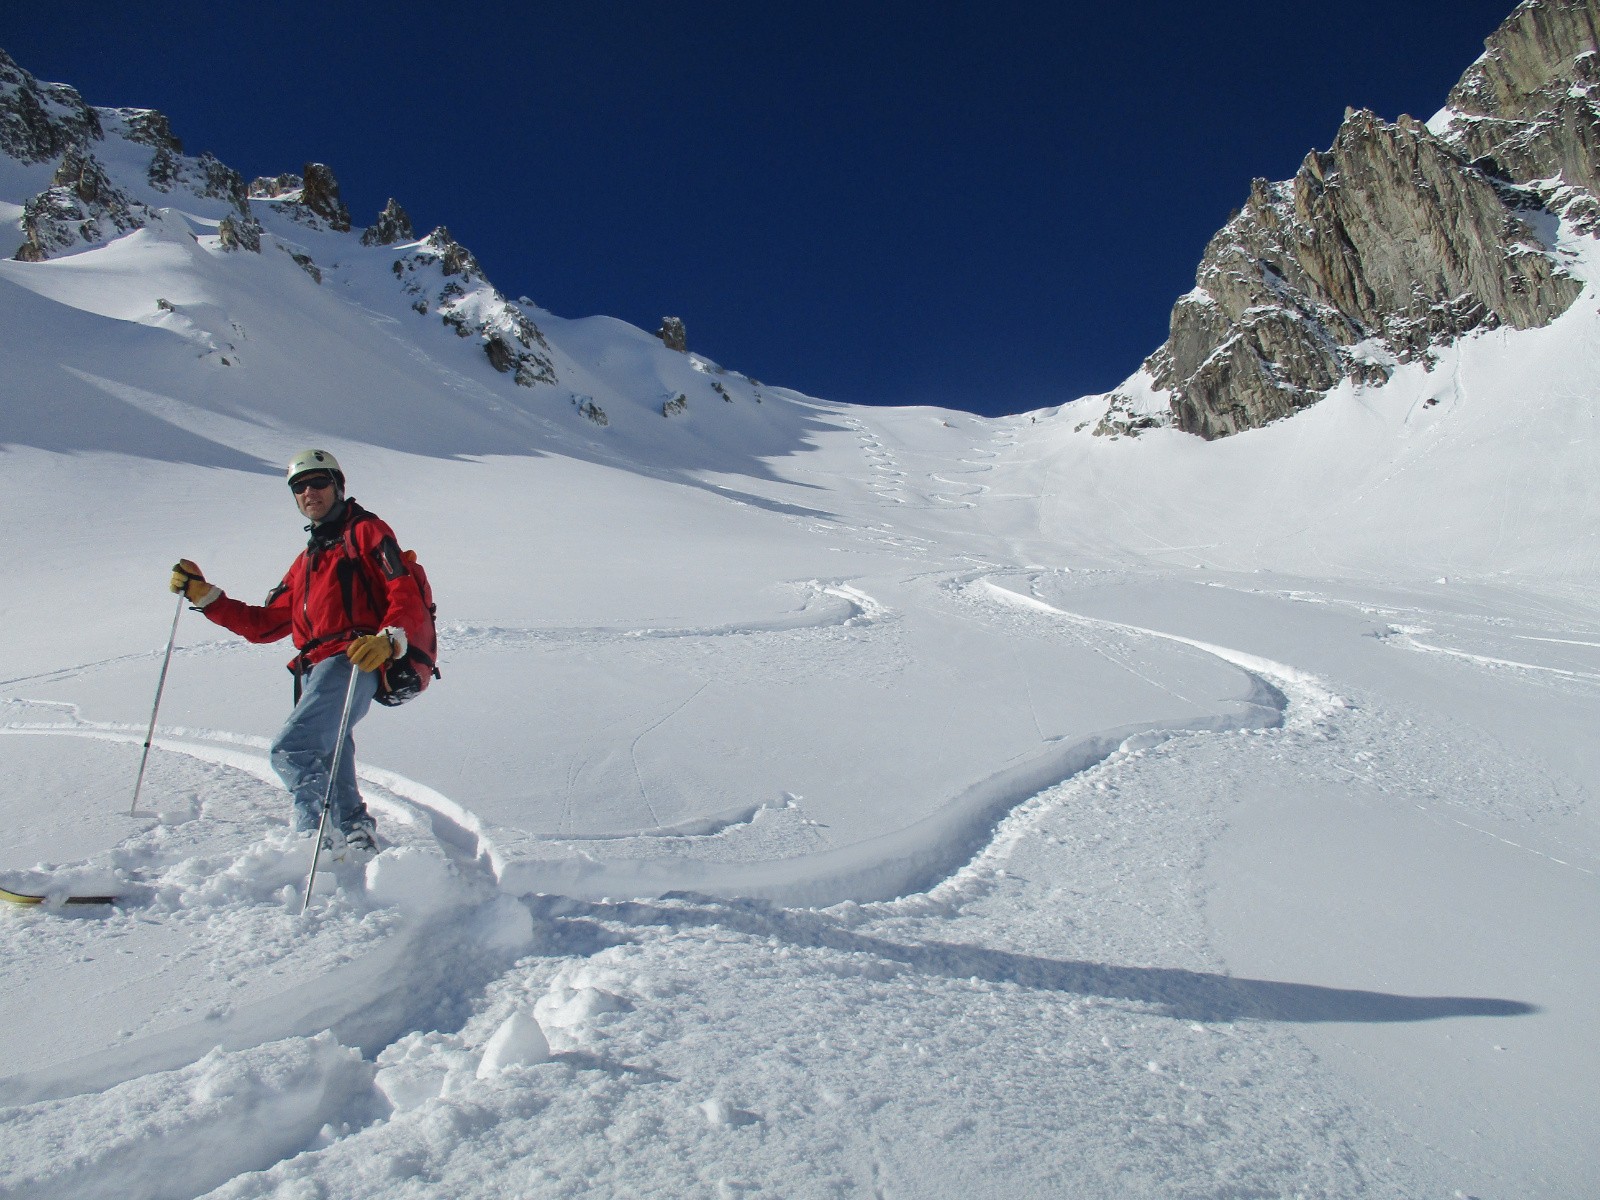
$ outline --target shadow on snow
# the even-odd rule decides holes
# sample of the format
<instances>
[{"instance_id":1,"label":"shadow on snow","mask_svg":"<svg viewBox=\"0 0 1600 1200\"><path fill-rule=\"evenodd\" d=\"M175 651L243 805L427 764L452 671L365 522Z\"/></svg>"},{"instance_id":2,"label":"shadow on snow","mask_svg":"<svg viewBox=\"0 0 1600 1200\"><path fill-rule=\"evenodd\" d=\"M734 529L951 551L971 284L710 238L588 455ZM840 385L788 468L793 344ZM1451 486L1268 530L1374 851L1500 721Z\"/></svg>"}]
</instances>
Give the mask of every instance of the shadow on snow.
<instances>
[{"instance_id":1,"label":"shadow on snow","mask_svg":"<svg viewBox=\"0 0 1600 1200\"><path fill-rule=\"evenodd\" d=\"M752 901L726 902L707 897L679 894L655 903L586 903L555 896L531 900L536 912L564 928L562 940L570 953L590 953L628 939L607 926L719 927L761 938L777 938L795 947L827 949L899 964L916 973L959 980L980 979L989 982L1146 1005L1170 1018L1211 1023L1243 1021L1386 1023L1426 1021L1458 1017L1506 1017L1537 1013L1536 1004L1490 997L1419 996L1231 976L1179 968L1118 966L1052 958L964 944L929 941L903 943L852 931L827 914L806 910L787 910Z\"/></svg>"}]
</instances>

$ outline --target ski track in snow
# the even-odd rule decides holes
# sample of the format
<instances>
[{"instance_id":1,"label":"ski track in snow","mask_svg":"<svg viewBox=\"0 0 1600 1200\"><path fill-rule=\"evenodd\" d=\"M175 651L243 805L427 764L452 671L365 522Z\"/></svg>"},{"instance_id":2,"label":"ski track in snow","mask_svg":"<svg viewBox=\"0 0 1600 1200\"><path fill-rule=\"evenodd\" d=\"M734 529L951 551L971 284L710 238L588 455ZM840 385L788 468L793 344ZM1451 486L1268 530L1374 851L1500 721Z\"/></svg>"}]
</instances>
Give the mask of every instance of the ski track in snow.
<instances>
[{"instance_id":1,"label":"ski track in snow","mask_svg":"<svg viewBox=\"0 0 1600 1200\"><path fill-rule=\"evenodd\" d=\"M709 627L682 627L518 628L447 624L440 626L441 648L453 652L485 648L506 648L531 645L588 644L634 640L700 639L789 633L830 628L845 628L883 620L892 615L889 609L862 591L842 581L830 582L810 581L804 585L808 595L801 608L788 613Z\"/></svg>"},{"instance_id":2,"label":"ski track in snow","mask_svg":"<svg viewBox=\"0 0 1600 1200\"><path fill-rule=\"evenodd\" d=\"M1012 591L992 581L984 581L985 588L1004 603L1032 609L1087 628L1113 629L1188 646L1214 656L1279 689L1287 698L1284 717L1293 724L1304 728L1348 706L1347 702L1327 688L1316 676L1301 669L1244 652L1177 635L1122 623L1090 618L1063 610L1036 598Z\"/></svg>"},{"instance_id":3,"label":"ski track in snow","mask_svg":"<svg viewBox=\"0 0 1600 1200\"><path fill-rule=\"evenodd\" d=\"M1365 1007L1380 1021L1461 1012L1517 1012L1494 1001L1393 997L1232 978L1199 970L1115 967L1029 957L957 942L956 928L990 897L1017 884L1007 870L1025 847L1055 838L1069 780L1126 773L1171 738L1206 735L1153 730L1110 746L1096 762L1041 782L1005 816L976 856L922 893L879 902L847 902L823 911L699 897L592 903L550 896L525 901L550 942L525 979L482 980L483 991L460 999L480 1015L468 1028L416 1027L356 1055L328 1036L211 1053L192 1065L130 1078L88 1102L31 1105L14 1129L32 1138L141 1100L161 1111L163 1093L186 1095L176 1147L226 1138L237 1150L219 1163L215 1154L196 1157L211 1174L177 1174L184 1196L223 1183L221 1197L286 1196L324 1171L343 1177L344 1195L375 1195L418 1170L461 1195L480 1195L464 1162L433 1132L435 1099L479 1094L487 1124L456 1129L481 1154L519 1116L551 1131L527 1167L530 1186L576 1168L548 1154L565 1143L555 1130L568 1121L636 1126L661 1092L684 1096L677 1079L630 1064L674 1044L716 1061L703 1015L717 1015L716 988L734 988L724 971L744 972L795 989L794 1030L771 1049L810 1063L805 1037L827 1038L827 1022L857 1022L877 1040L894 1040L883 1020L838 999L879 994L894 979L922 979L923 1004L960 1010L1005 1013L992 1028L1018 1030L1067 1016L1074 1031L1041 1066L1070 1075L1114 1073L1126 1111L1089 1110L1054 1133L1091 1140L1096 1123L1167 1113L1157 1126L1176 1162L1193 1153L1194 1138L1229 1148L1241 1135L1203 1095L1177 1100L1171 1084L1215 1056L1238 1056L1239 1070L1254 1071L1252 1053L1228 1031L1233 1021L1343 1019ZM1281 704L1264 723L1302 734L1346 707L1317 677L1284 663L1158 631L1083 617L986 579L959 578L958 595L1089 634L1169 640L1214 655L1270 685ZM1296 1176L1336 1193L1352 1185L1341 1127L1367 1119L1356 1100L1327 1097L1321 1117L1295 1125L1271 1120L1282 1083L1260 1077L1261 1109L1233 1107L1232 1120L1251 1139L1265 1129L1297 1163ZM759 1130L773 1140L779 1163L805 1157L787 1138L782 1114L801 1097L748 1091L714 1094L693 1105L699 1128L669 1119L653 1133L682 1148L679 1160L716 1164L718 1130ZM536 1015L552 1054L537 1076L515 1070L516 1091L471 1092L473 1079L486 1080L482 1038L528 1010ZM475 862L492 862L472 815L415 781L363 766L361 777L424 809L461 849L472 834ZM265 777L264 740L189 729L182 741L166 730L157 747ZM933 1052L971 1078L966 1048L944 1038L930 1007L905 1020L904 1061L881 1061L875 1069L886 1084ZM860 1111L859 1083L826 1069L802 1090L846 1115ZM790 953L829 963L833 1000L784 965ZM11 725L9 734L43 732L137 743L138 736L114 727L60 729ZM584 1170L595 1185L629 1191L643 1181L591 1162ZM80 1188L107 1160L90 1149L80 1171L65 1169L51 1183ZM647 1184L659 1193L695 1191L694 1178L656 1175ZM375 1176L353 1157L360 1145L400 1173ZM136 1117L126 1143L134 1163L149 1134ZM725 1011L729 1049L738 1052L738 1012ZM878 1128L883 1146L906 1136L890 1118ZM1007 1112L1003 1089L984 1100L991 1112ZM1273 1187L1266 1162L1250 1192ZM242 1114L272 1112L263 1131ZM1140 1012L1160 1018L1155 1029L1129 1019ZM693 1028L672 1017L680 1009L698 1014ZM631 1040L622 1040L621 1015L634 1017ZM1051 1017L1034 997L1058 997ZM867 1176L882 1179L887 1163L873 1162ZM704 937L716 960L694 951Z\"/></svg>"},{"instance_id":4,"label":"ski track in snow","mask_svg":"<svg viewBox=\"0 0 1600 1200\"><path fill-rule=\"evenodd\" d=\"M871 864L853 876L874 892L887 888L902 900L914 892L932 896L972 870L972 864L995 856L1016 833L997 837L995 830L1014 809L1114 754L1138 751L1186 729L1151 729L1091 738L1082 743L1050 750L1034 761L979 782L957 805L970 832L956 837L944 822L932 828L919 858L881 879ZM368 802L386 818L410 824L425 820L434 838L461 860L479 864L499 882L504 858L478 816L435 789L388 770L357 762L358 777L380 789ZM1040 613L1089 630L1107 630L1173 641L1210 653L1282 691L1280 708L1268 714L1267 722L1310 723L1344 704L1304 672L1233 650L1151 630L1078 616L984 579L983 592L1004 605ZM829 609L810 604L795 617L695 630L612 630L609 636L703 638L791 631L882 620L890 610L856 586L840 583L810 585L814 595L842 602ZM215 730L162 726L151 747L239 771L270 786L277 783L266 756L268 739ZM715 838L755 820L774 806L767 801L711 817L664 827L651 807L652 826L630 833L540 835L538 840L569 843L654 839ZM74 737L141 745L141 732L132 726L86 721L69 705L12 698L10 704L44 704L66 710L71 722L10 722L0 727L0 735ZM452 641L457 645L484 643L503 645L516 639L517 631L458 629ZM698 691L639 732L634 745L693 701ZM860 902L878 898L864 895L829 897L817 892L819 903ZM1204 723L1203 727L1226 729L1254 724L1255 718ZM528 631L522 635L533 640L551 636L595 637L594 630L579 634ZM59 679L93 668L88 664L35 677Z\"/></svg>"},{"instance_id":5,"label":"ski track in snow","mask_svg":"<svg viewBox=\"0 0 1600 1200\"><path fill-rule=\"evenodd\" d=\"M56 877L124 886L129 903L111 914L15 913L9 933L33 929L56 939L67 967L107 937L180 934L267 989L253 1002L230 1005L216 983L191 980L207 1011L14 1075L16 1097L33 1101L0 1112L8 1139L72 1144L76 1130L119 1131L84 1139L23 1191L33 1197L94 1195L98 1180L157 1180L169 1152L184 1160L149 1195L558 1194L565 1182L610 1194L701 1194L791 1190L814 1162L835 1173L818 1179L815 1195L919 1182L928 1194L981 1194L984 1166L1017 1176L1006 1135L1022 1135L1030 1167L1071 1159L1105 1194L1418 1195L1453 1175L1288 1034L1296 1026L1513 1018L1537 1007L1517 997L1414 994L1233 975L1209 946L1199 866L1217 836L1229 787L1278 778L1286 791L1332 778L1579 873L1588 871L1474 816L1484 775L1438 787L1427 778L1449 755L1391 731L1312 670L1199 638L1073 611L1046 599L1050 569L1006 552L1004 458L1016 437L942 457L936 428L879 429L853 416L840 422L868 466L859 521L826 532L898 556L892 582L842 573L774 585L798 599L747 619L586 627L449 624L441 630L448 652L648 648L653 661L736 647L763 668L843 645L849 668L927 615L1023 633L1007 647L1020 660L1040 640L1082 646L1157 693L1204 711L1204 697L1145 663L1152 644L1182 647L1243 673L1250 695L1190 720L1128 725L1085 737L1051 739L1045 698L1022 667L1038 750L994 765L929 816L874 843L842 849L823 835L790 876L768 862L699 868L684 849L801 821L799 797L749 802L665 823L639 750L699 715L709 684L667 687L632 713L621 754L637 783L640 828L575 829L570 801L553 831L524 836L520 845L446 791L358 762L370 800L396 844L367 876L334 870L310 917L313 937L288 913L299 865L275 842L198 847L200 809L232 800L282 813L264 738L165 724L152 744L169 779L204 780L219 796L156 791L170 815ZM1367 607L1404 651L1586 688L1600 673L1493 653L1488 627L1435 635L1425 606ZM8 699L11 708L59 716L9 722L0 735L135 749L143 729L88 720L69 701ZM122 655L4 681L7 690L53 686L150 661L157 652ZM973 1180L918 1176L918 1136L975 1165ZM1129 509L1147 544L1172 557L1211 547ZM527 849L566 847L574 852L571 891ZM1539 659L1537 644L1594 648L1574 636L1506 633ZM844 1166L805 1142L817 1137L867 1157ZM302 972L290 1002L269 990L278 968ZM220 640L181 649L184 656L234 655ZM918 1113L970 1114L925 1131ZM1328 605L1337 598L1308 591L1282 599ZM969 522L941 543L936 522Z\"/></svg>"},{"instance_id":6,"label":"ski track in snow","mask_svg":"<svg viewBox=\"0 0 1600 1200\"><path fill-rule=\"evenodd\" d=\"M1179 726L1110 731L1063 745L1050 745L1030 760L979 780L946 806L947 812L885 840L886 864L854 851L837 855L841 865L830 872L811 857L791 884L769 864L710 872L698 879L680 862L669 868L660 885L737 894L752 886L770 899L813 906L888 900L936 890L985 855L998 826L1019 805L1106 760L1183 732L1220 731L1290 720L1304 725L1344 705L1306 673L1243 653L1151 630L1078 616L983 579L982 592L1004 605L1040 613L1082 628L1174 641L1213 655L1266 684L1264 716L1219 717ZM481 817L436 790L404 776L357 761L358 777L384 790L369 801L383 815L412 823L422 811L439 843L485 867L500 885L518 893L534 878L547 887L564 877L548 863L535 863L533 872L498 845ZM786 633L883 621L891 610L861 589L843 582L808 585L814 598L830 598L832 605L812 603L793 616L701 629L630 629L605 631L610 638L701 638ZM696 700L704 685L661 714L633 737L629 753L651 824L631 832L589 833L578 831L534 835L533 842L577 846L586 843L712 839L747 826L783 805L764 802L741 806L723 814L663 825L637 767L637 745ZM163 726L152 747L239 770L271 786L277 782L266 757L268 739L219 731ZM83 737L140 745L142 732L133 727L85 721L73 710L70 724L13 722L0 727L0 733ZM620 860L613 871L597 871L595 860L585 857L568 881L587 895L615 893L643 880L636 860ZM597 632L456 629L448 639L451 647L511 645L559 638L594 639ZM56 680L90 668L79 667L46 676ZM955 585L972 591L969 576L960 576Z\"/></svg>"},{"instance_id":7,"label":"ski track in snow","mask_svg":"<svg viewBox=\"0 0 1600 1200\"><path fill-rule=\"evenodd\" d=\"M844 928L872 915L949 912L958 899L983 892L984 883L1050 806L1049 794L1065 782L1105 762L1138 754L1188 729L1151 729L1136 733L1118 733L1049 752L1036 761L980 782L962 802L970 832L961 837L940 823L925 842L922 859L896 868L887 878L893 899L876 899L886 885L879 868L870 864L854 877L868 888L865 894L845 897L820 895ZM480 870L499 886L502 856L477 816L438 791L394 772L358 762L358 776L369 785L369 804L389 823L423 828L458 865ZM982 592L1001 604L1045 615L1090 630L1111 630L1179 642L1210 653L1281 689L1282 708L1271 712L1265 722L1308 724L1343 705L1306 673L1247 654L1149 630L1077 616L984 579ZM151 748L234 770L270 786L277 783L266 757L267 739L216 730L162 727ZM545 835L544 840L571 843L624 840L715 838L759 818L772 805L760 804L706 819L629 833ZM127 745L141 745L141 732L125 725L85 721L68 705L49 703L68 712L70 722L12 722L0 727L7 736L81 738ZM827 623L880 619L888 610L857 587L839 584L817 587L818 592L845 601L845 610L828 613ZM713 630L675 631L671 636L720 637L730 632L759 632L816 627L815 619L805 624L755 624ZM140 880L121 874L112 882L135 896L141 891ZM1212 723L1214 729L1245 728L1260 720L1249 718ZM640 739L674 715L670 711L639 735ZM654 631L627 631L618 636L660 636ZM141 1069L152 1065L149 1057L137 1061Z\"/></svg>"},{"instance_id":8,"label":"ski track in snow","mask_svg":"<svg viewBox=\"0 0 1600 1200\"><path fill-rule=\"evenodd\" d=\"M1275 1125L1270 1112L1327 1083L1314 1062L1268 1032L1254 1049L1234 1043L1233 1022L1430 1020L1451 1015L1512 1016L1528 1006L1490 998L1406 996L1230 977L1202 952L1177 955L1183 966L1120 966L1073 947L1119 948L1071 934L1051 957L998 950L985 914L1004 897L1031 887L1029 861L1090 838L1105 795L1137 796L1140 775L1189 758L1205 763L1264 756L1275 738L1325 737L1351 707L1314 673L1241 650L1137 625L1088 617L1018 590L1039 573L981 565L929 572L917 582L979 620L1023 620L1080 640L1147 684L1162 688L1125 649L1149 641L1184 646L1228 664L1256 682L1253 702L1204 721L1116 730L1041 752L975 783L920 833L894 838L888 864L856 857L834 872L741 895L739 873L686 878L670 863L657 898L618 902L595 894L520 896L526 878L481 816L431 786L367 763L357 763L372 805L409 846L432 846L458 877L445 905L395 917L389 938L365 945L292 1011L241 1015L91 1056L68 1071L13 1077L14 1087L37 1102L13 1110L11 1130L36 1141L131 1103L174 1130L174 1147L228 1142L230 1154L203 1156L205 1174L175 1173L169 1195L288 1195L323 1172L354 1171L357 1146L450 1180L460 1195L480 1195L446 1143L427 1133L439 1100L479 1093L488 1036L519 1013L534 1012L550 1046L540 1083L516 1073L524 1105L457 1139L468 1146L514 1115L548 1121L637 1121L654 1091L683 1091L671 1074L632 1066L680 1043L710 1062L717 1056L672 1010L719 1013L718 987L759 1003L725 973L740 972L803 996L801 1029L825 1042L815 1014L866 1021L878 1038L891 1034L865 1015L890 979L916 978L928 1012L945 1005L952 1030L975 1003L1007 1013L996 1030L1070 1018L1076 1033L1051 1065L1058 1073L1132 1071L1114 1089L1129 1109L1096 1112L1066 1133L1092 1140L1096 1123L1163 1111L1176 1157L1193 1152L1186 1130L1236 1148L1266 1131L1300 1164L1242 1189L1269 1195L1283 1178L1320 1180L1328 1195L1348 1192L1354 1177L1341 1130L1375 1123L1354 1097L1330 1098L1321 1119L1299 1129ZM887 628L900 616L859 580L799 582L800 607L751 620L687 627L527 628L456 625L441 630L450 650L802 637L820 630ZM728 837L799 808L792 797L664 825L639 778L652 826L622 833L563 830L530 839L547 844L684 843ZM717 1131L763 1130L796 1162L806 1150L782 1142L782 1087L765 1096L711 1095L693 1103L699 1125L670 1128L670 1141L714 1162ZM1258 1073L1267 1054L1294 1067L1260 1079L1260 1096L1234 1133L1204 1098L1165 1099L1168 1081L1234 1054ZM152 747L276 787L263 737L162 725ZM157 1139L136 1120L117 1149L93 1146L30 1194L83 1196L114 1161L145 1177ZM62 713L60 721L10 721L0 734L140 745L143 728L84 720L71 703L10 697L6 704ZM863 435L885 500L930 506L966 504L991 490L947 471L918 499L883 441ZM1122 961L1167 963L1193 917L1175 900L1148 918L1149 942L1121 945ZM1395 645L1455 656L1484 668L1515 667L1589 680L1594 675L1419 644L1412 626L1393 626ZM1128 880L1095 880L1078 857L1069 908L1087 922ZM202 894L200 882L169 891L116 852L108 859L132 896ZM152 659L147 651L7 680L10 689ZM905 1040L909 1063L932 1050L957 1063L971 1049L932 1033L933 1021ZM914 554L934 543L898 526L862 524L858 536ZM382 916L361 902L359 881L348 900L319 894L328 923ZM841 1113L874 1107L840 1080L804 1084ZM790 953L825 963L836 995L785 963ZM605 879L615 896L650 876L633 860ZM704 685L641 727L633 747L696 701ZM610 1041L622 1013L636 1016L632 1043ZM348 1195L385 1195L382 1179L350 1182ZM235 654L236 646L210 641L181 654ZM91 861L64 873L87 881L106 869ZM1196 848L1215 833L1194 816ZM1193 864L1161 863L1178 880ZM1138 862L1135 845L1107 861ZM803 1064L808 1051L795 1042L786 1053ZM741 1027L739 1011L721 1012L730 1029ZM1452 815L1456 823L1530 850ZM830 1008L848 993L859 1007ZM247 1113L271 1113L262 1129Z\"/></svg>"},{"instance_id":9,"label":"ski track in snow","mask_svg":"<svg viewBox=\"0 0 1600 1200\"><path fill-rule=\"evenodd\" d=\"M1388 1014L1515 1013L1510 1001L1395 997L1228 978L1208 971L1064 963L940 943L938 929L973 920L988 899L1016 886L1013 864L1063 819L1063 804L1139 767L1145 756L1172 741L1280 727L1292 736L1339 717L1348 705L1314 675L1288 664L1162 631L1074 614L977 571L941 577L948 593L982 608L1050 622L1088 638L1153 639L1184 645L1228 663L1259 681L1260 711L1192 727L1127 731L1047 753L1042 760L983 781L968 798L969 832L955 837L947 826L928 841L932 857L904 870L884 897L881 874L860 895L823 897L824 909L701 896L620 903L546 897L513 902L536 923L550 965L532 974L533 1006L557 1056L549 1103L573 1102L580 1112L628 1110L631 1088L668 1085L597 1053L608 1015L666 1004L659 960L653 984L626 963L714 930L728 962L756 969L739 945L779 943L850 964L852 987L906 971L960 991L986 979L982 993L1007 1006L1029 990L1074 995L1070 1011L1093 1025L1096 1003L1162 1015L1198 1030L1240 1020L1321 1020L1323 1012ZM480 896L486 953L466 967L436 939L460 933L423 917L357 971L339 974L319 998L338 1007L314 1007L317 1021L337 1034L313 1039L277 1014L264 1026L236 1020L228 1046L195 1060L205 1045L190 1035L100 1057L67 1076L14 1080L43 1099L18 1111L17 1133L48 1138L59 1123L93 1121L96 1109L147 1099L159 1112L173 1095L191 1096L176 1146L228 1139L235 1153L204 1158L211 1175L176 1174L174 1196L232 1181L223 1195L265 1195L327 1162L336 1169L345 1148L364 1138L416 1137L429 1100L460 1090L477 1067L485 1025L529 1005L502 974L527 940L506 930L506 912ZM357 764L373 805L388 821L420 830L457 866L490 888L504 883L500 851L478 816L435 789L369 764ZM782 619L689 630L610 630L607 637L718 638L882 621L890 611L858 586L841 582L812 585L807 608ZM215 730L162 727L153 747L273 783L264 739ZM138 746L143 730L83 720L69 705L49 701L65 722L9 722L0 732L13 737L71 737ZM714 838L760 818L771 806L758 805L705 820L588 840ZM743 1107L714 1096L702 1105L708 1128L765 1127L774 1098ZM38 1195L74 1195L109 1162L104 1150L90 1149L80 1170L69 1163ZM493 644L596 633L457 630L458 639ZM1149 1044L1147 1078L1158 1081L1182 1052L1165 1036ZM136 1122L121 1153L138 1165L151 1140ZM598 1067L613 1083L574 1092L582 1072ZM457 1014L444 1022L427 1015L430 1004ZM274 1112L262 1130L243 1113ZM812 995L807 1009L826 1012L824 998ZM87 1100L73 1095L86 1087L103 1093ZM49 674L59 680L90 667ZM1339 1178L1332 1161L1317 1168Z\"/></svg>"}]
</instances>

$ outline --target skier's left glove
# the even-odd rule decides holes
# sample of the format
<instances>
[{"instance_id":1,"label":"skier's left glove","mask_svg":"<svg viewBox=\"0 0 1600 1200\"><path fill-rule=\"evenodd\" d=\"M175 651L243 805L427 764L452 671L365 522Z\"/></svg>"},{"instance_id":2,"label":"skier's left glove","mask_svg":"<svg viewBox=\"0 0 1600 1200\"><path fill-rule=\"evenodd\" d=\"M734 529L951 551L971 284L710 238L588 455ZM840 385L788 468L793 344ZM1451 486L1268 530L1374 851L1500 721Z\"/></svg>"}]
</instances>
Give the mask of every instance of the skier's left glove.
<instances>
[{"instance_id":1,"label":"skier's left glove","mask_svg":"<svg viewBox=\"0 0 1600 1200\"><path fill-rule=\"evenodd\" d=\"M182 559L172 569L170 590L175 593L183 593L188 600L198 608L203 609L222 594L220 589L211 584L204 578L200 568L192 560Z\"/></svg>"},{"instance_id":2,"label":"skier's left glove","mask_svg":"<svg viewBox=\"0 0 1600 1200\"><path fill-rule=\"evenodd\" d=\"M364 672L372 672L395 658L396 646L385 632L357 637L347 646L346 655L357 668Z\"/></svg>"}]
</instances>

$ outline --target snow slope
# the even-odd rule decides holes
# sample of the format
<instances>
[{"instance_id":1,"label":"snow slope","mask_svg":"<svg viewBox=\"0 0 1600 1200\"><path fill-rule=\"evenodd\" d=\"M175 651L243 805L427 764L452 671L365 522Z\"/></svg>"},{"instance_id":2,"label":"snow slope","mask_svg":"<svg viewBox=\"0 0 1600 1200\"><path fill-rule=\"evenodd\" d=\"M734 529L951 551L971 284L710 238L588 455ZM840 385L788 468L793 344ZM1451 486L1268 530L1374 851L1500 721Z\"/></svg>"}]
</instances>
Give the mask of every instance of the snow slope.
<instances>
[{"instance_id":1,"label":"snow slope","mask_svg":"<svg viewBox=\"0 0 1600 1200\"><path fill-rule=\"evenodd\" d=\"M117 908L11 908L0 914L5 1100L0 1116L0 1195L23 1197L670 1195L1579 1196L1600 1179L1595 1126L1600 656L1593 388L1600 324L1593 290L1550 329L1471 338L1376 390L1339 392L1291 421L1210 445L1164 430L1136 440L1091 437L1098 399L992 422L934 409L855 409L748 383L615 321L538 316L562 385L522 389L382 280L393 252L285 226L328 269L320 286L284 254L222 255L201 219L175 209L136 234L44 264L0 263L0 475L8 495L0 695L0 869L8 886L121 892ZM444 678L414 705L373 713L358 731L360 771L387 847L368 867L337 866L299 917L303 870L264 750L289 701L283 647L253 648L183 614L139 812L130 794L173 610L166 567L186 555L239 596L265 594L302 541L277 465L308 443L335 450L357 495L424 557L440 604ZM1577 266L1596 278L1593 244L1572 240ZM605 428L579 415L580 395L609 413Z\"/></svg>"}]
</instances>

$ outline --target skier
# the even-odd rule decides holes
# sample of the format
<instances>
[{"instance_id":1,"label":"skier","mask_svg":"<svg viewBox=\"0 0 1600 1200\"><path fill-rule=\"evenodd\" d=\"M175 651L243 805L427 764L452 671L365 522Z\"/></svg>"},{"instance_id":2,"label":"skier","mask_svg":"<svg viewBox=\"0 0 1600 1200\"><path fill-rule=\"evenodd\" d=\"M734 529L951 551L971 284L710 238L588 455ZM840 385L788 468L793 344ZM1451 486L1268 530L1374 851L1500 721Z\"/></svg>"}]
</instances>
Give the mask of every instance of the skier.
<instances>
[{"instance_id":1,"label":"skier","mask_svg":"<svg viewBox=\"0 0 1600 1200\"><path fill-rule=\"evenodd\" d=\"M320 819L346 695L351 694L350 727L365 714L382 683L380 668L406 654L409 630L421 630L428 619L421 594L407 569L391 527L345 496L345 476L332 453L307 448L288 464L287 481L300 512L310 520L308 545L260 607L233 599L205 579L197 564L184 558L173 569L170 585L213 622L258 644L291 636L298 653L289 666L295 677L295 707L271 746L271 763L293 798L293 829L314 836ZM357 789L353 738L347 735L332 796L329 826L337 825L348 847L368 854L375 849L375 824ZM352 671L362 673L353 693L348 693Z\"/></svg>"}]
</instances>

